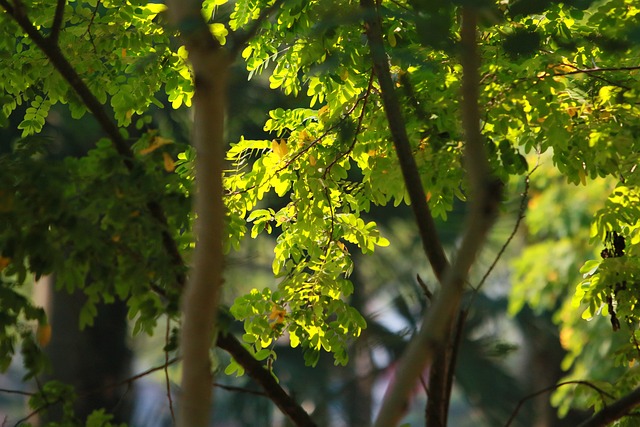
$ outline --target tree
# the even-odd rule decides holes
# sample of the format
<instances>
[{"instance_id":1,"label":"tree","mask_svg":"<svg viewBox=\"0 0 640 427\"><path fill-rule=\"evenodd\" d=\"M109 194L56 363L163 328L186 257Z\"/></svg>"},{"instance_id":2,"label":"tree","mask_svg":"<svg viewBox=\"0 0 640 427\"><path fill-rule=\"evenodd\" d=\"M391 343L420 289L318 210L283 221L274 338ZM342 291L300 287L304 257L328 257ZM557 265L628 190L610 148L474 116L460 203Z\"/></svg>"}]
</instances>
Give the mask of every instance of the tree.
<instances>
[{"instance_id":1,"label":"tree","mask_svg":"<svg viewBox=\"0 0 640 427\"><path fill-rule=\"evenodd\" d=\"M80 327L92 324L98 302L126 301L136 332L151 332L161 314L177 320L181 299L180 348L183 376L178 425L207 426L210 411L212 372L209 352L213 342L233 356L225 374L248 373L298 426L315 423L272 377L276 341L286 335L292 347L301 347L307 364L315 366L322 351L330 352L338 365L348 363L349 344L367 326L362 314L349 304L353 251L371 252L390 243L366 215L380 205L410 203L425 254L439 286L423 316L421 327L408 344L374 425L398 425L423 372L429 367L427 425L445 425L461 333L470 307L462 304L464 295L479 293L488 275L474 284L477 262L513 180L528 181L537 174L529 164L538 156L549 155L562 181L597 189L598 177L618 182L591 225L591 241L605 242L601 261L586 261L576 293L557 292L576 306L545 307L558 312L570 358L565 368L581 366L581 349L594 331L576 334L581 304L587 319L604 312L617 332L608 360L625 368L606 373L612 387L589 384L593 392L575 403L593 407L597 413L587 426L625 418L637 403L637 374L630 368L638 352L635 286L637 239L637 69L638 8L629 0L574 1L450 2L247 1L167 2L167 6L135 0L43 3L1 0L3 34L2 123L20 113L22 137L2 159L0 204L3 277L3 367L9 362L19 337L30 378L44 368L36 336L22 322L34 321L46 332L46 316L19 292L28 275L57 273L60 288L83 291L88 298L80 317ZM309 96L308 108L271 110L264 127L273 140L242 139L226 149L224 108L229 68L240 54L252 76L267 72L271 87L294 97ZM234 301L229 313L244 324L243 344L228 330L228 313L220 310L224 252L236 250L251 236L277 234L272 268L278 287L254 290ZM106 134L88 155L53 164L43 161L47 140L39 137L52 105L66 104L74 118L90 112ZM160 133L148 114L152 105L161 107L161 90L174 108L194 104L192 148L179 143ZM458 245L450 261L440 240L434 218L446 219L456 199L465 202L466 220ZM73 392L59 383L48 383L31 400L38 409ZM517 287L510 310L515 314L524 304L522 287ZM536 291L531 305L546 295L547 288ZM167 362L177 343L167 340Z\"/></svg>"}]
</instances>

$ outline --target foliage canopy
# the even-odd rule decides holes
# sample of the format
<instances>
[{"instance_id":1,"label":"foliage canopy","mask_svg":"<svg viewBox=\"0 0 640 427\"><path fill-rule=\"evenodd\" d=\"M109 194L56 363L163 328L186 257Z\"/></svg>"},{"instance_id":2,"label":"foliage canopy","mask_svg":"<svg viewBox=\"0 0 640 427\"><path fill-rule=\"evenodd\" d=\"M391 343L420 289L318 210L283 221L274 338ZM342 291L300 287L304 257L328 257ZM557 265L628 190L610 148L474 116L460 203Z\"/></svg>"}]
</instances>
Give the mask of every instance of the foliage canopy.
<instances>
[{"instance_id":1,"label":"foliage canopy","mask_svg":"<svg viewBox=\"0 0 640 427\"><path fill-rule=\"evenodd\" d=\"M348 345L367 325L362 315L350 305L354 251L368 254L390 243L367 214L381 206L411 203L389 128L389 111L383 108L385 94L372 65L371 51L384 48L410 146L432 215L445 221L456 203L467 201L471 187L462 157L467 146L460 118L463 71L460 59L461 8L477 7L481 22L479 27L481 128L492 174L505 184L533 179L526 222L531 243L515 262L509 313L516 314L524 305L555 312L567 356L564 367L571 376L609 381L601 387L617 398L636 388L640 378L633 366L638 356L640 215L640 122L640 43L640 8L634 0L516 1L483 2L411 1L380 2L374 10L383 30L384 46L378 46L364 36L363 25L373 11L351 1L253 0L204 0L201 10L220 49L239 53L252 79L268 78L269 86L306 104L302 108L265 111L265 140L248 135L229 144L223 180L226 215L224 247L227 253L253 243L248 238L270 233L276 238L272 268L277 287L253 290L233 302L229 312L245 325L243 339L256 360L275 360L274 342L286 334L292 347L303 347L305 362L314 366L322 350L332 353L336 363L347 364ZM160 315L177 316L179 298L194 244L190 203L193 192L195 150L175 138L153 118L157 108L190 106L196 88L188 53L168 23L164 5L141 0L48 2L0 0L0 59L0 126L21 130L21 139L0 147L0 309L0 368L7 368L20 342L30 378L44 368L32 320L45 327L45 314L22 295L28 275L57 274L60 288L83 291L88 297L79 326L91 325L99 301L127 300L135 332L152 332ZM65 107L76 120L90 111L108 134L86 154L53 162L52 145L60 138L50 130ZM592 390L573 394L560 390L553 399L565 412L571 404L602 409L605 402ZM585 349L585 343L597 335L606 352ZM547 210L560 203L573 205L563 216ZM242 374L245 368L235 360L224 372ZM583 322L600 315L610 318L615 335L605 321Z\"/></svg>"}]
</instances>

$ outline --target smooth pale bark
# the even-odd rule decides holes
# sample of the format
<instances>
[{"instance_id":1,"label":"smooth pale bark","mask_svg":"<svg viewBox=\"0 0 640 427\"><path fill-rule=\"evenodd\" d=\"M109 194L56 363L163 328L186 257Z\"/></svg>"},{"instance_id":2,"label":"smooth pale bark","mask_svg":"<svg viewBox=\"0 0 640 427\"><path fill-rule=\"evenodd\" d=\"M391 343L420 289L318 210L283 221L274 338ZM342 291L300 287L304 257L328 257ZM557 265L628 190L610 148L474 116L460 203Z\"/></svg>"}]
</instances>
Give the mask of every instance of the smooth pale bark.
<instances>
[{"instance_id":1,"label":"smooth pale bark","mask_svg":"<svg viewBox=\"0 0 640 427\"><path fill-rule=\"evenodd\" d=\"M225 51L211 34L201 14L201 1L167 1L172 26L178 29L188 51L195 80L193 145L197 152L195 169L196 181L195 206L196 222L195 226L196 246L189 276L182 303L182 322L180 348L183 362L180 400L178 412L178 427L204 427L209 425L212 401L212 377L209 353L212 346L221 287L223 266L222 235L224 212L222 197L222 172L224 152L224 125L226 78L230 62Z\"/></svg>"}]
</instances>

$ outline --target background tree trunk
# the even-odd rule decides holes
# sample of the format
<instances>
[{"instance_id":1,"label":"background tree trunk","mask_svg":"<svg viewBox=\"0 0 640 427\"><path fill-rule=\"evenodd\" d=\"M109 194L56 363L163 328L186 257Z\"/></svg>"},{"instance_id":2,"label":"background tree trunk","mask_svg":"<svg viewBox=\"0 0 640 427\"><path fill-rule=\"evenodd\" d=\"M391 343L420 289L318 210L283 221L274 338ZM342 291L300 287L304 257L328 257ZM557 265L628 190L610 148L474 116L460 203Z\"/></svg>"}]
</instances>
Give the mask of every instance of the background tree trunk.
<instances>
[{"instance_id":1,"label":"background tree trunk","mask_svg":"<svg viewBox=\"0 0 640 427\"><path fill-rule=\"evenodd\" d=\"M98 307L98 313L93 326L80 331L78 326L80 311L87 298L80 292L70 293L55 290L55 276L49 276L36 284L39 298L45 297L44 303L52 330L51 341L44 349L51 362L52 372L44 377L44 381L57 380L74 386L78 394L74 407L79 421L84 424L87 417L95 410L102 408L113 414L115 423L125 423L129 421L132 408L133 392L125 386L114 388L107 387L130 376L132 353L127 345L128 332L126 303L118 300L112 304L103 304ZM40 419L44 422L59 421L62 415L62 405L53 405Z\"/></svg>"}]
</instances>

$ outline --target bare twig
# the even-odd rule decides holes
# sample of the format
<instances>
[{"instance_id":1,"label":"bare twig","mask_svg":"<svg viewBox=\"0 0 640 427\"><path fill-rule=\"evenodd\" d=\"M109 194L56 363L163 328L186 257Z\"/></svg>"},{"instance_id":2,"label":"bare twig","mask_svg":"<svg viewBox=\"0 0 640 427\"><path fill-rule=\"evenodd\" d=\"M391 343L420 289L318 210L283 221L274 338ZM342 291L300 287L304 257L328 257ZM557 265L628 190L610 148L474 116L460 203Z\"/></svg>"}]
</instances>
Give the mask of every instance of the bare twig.
<instances>
[{"instance_id":1,"label":"bare twig","mask_svg":"<svg viewBox=\"0 0 640 427\"><path fill-rule=\"evenodd\" d=\"M501 258L505 251L517 232L521 223L524 218L527 205L527 199L530 186L530 178L534 171L539 167L537 163L536 166L525 176L525 187L522 193L517 218L512 231L496 256L494 260L478 284L474 289L476 292L480 290L495 267Z\"/></svg>"},{"instance_id":2,"label":"bare twig","mask_svg":"<svg viewBox=\"0 0 640 427\"><path fill-rule=\"evenodd\" d=\"M457 363L457 358L462 340L465 325L469 311L467 310L460 310L458 313L458 317L454 332L454 336L451 347L450 356L448 363L445 397L446 398L444 411L447 416L450 403L451 395Z\"/></svg>"},{"instance_id":3,"label":"bare twig","mask_svg":"<svg viewBox=\"0 0 640 427\"><path fill-rule=\"evenodd\" d=\"M348 149L340 154L327 165L323 174L323 179L325 178L335 164L350 153L352 152L354 147L357 142L358 137L361 130L363 121L366 114L366 108L368 101L370 95L373 87L374 78L374 74L373 70L372 70L367 88L363 96L359 98L356 104L360 102L360 99L362 99L362 105L360 115L359 115L356 127L355 134L350 145Z\"/></svg>"},{"instance_id":4,"label":"bare twig","mask_svg":"<svg viewBox=\"0 0 640 427\"><path fill-rule=\"evenodd\" d=\"M35 393L18 390L10 389L0 388L0 393L11 394L15 394L29 397L34 395Z\"/></svg>"},{"instance_id":5,"label":"bare twig","mask_svg":"<svg viewBox=\"0 0 640 427\"><path fill-rule=\"evenodd\" d=\"M93 24L102 0L98 0L95 6L85 33L84 32L81 36L82 39L85 35L88 35L92 46L95 54L96 53L97 55L97 48L96 48L92 32L91 31Z\"/></svg>"},{"instance_id":6,"label":"bare twig","mask_svg":"<svg viewBox=\"0 0 640 427\"><path fill-rule=\"evenodd\" d=\"M429 289L428 287L422 279L417 273L416 275L416 279L419 285L426 297L428 301L432 301L433 299L433 294Z\"/></svg>"},{"instance_id":7,"label":"bare twig","mask_svg":"<svg viewBox=\"0 0 640 427\"><path fill-rule=\"evenodd\" d=\"M605 396L610 399L614 399L614 396L601 389L588 381L575 380L573 381L568 381L562 382L552 386L547 387L543 389L539 390L520 399L516 407L507 421L504 427L509 427L516 417L520 409L525 402L540 395L553 391L563 386L568 385L583 385L593 389L597 391L600 395L602 401L606 402L603 396Z\"/></svg>"},{"instance_id":8,"label":"bare twig","mask_svg":"<svg viewBox=\"0 0 640 427\"><path fill-rule=\"evenodd\" d=\"M269 398L268 394L267 393L245 388L233 386L223 384L214 382L213 384L215 387L220 388L227 391L236 392L254 395Z\"/></svg>"},{"instance_id":9,"label":"bare twig","mask_svg":"<svg viewBox=\"0 0 640 427\"><path fill-rule=\"evenodd\" d=\"M144 371L122 380L108 385L103 387L98 388L79 393L79 396L89 395L103 392L103 391L112 389L120 387L124 385L129 385L140 379L153 373L159 371L163 370L172 365L180 360L178 357L170 359L161 365L150 368Z\"/></svg>"}]
</instances>

